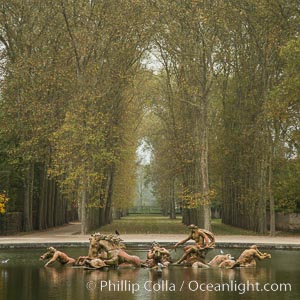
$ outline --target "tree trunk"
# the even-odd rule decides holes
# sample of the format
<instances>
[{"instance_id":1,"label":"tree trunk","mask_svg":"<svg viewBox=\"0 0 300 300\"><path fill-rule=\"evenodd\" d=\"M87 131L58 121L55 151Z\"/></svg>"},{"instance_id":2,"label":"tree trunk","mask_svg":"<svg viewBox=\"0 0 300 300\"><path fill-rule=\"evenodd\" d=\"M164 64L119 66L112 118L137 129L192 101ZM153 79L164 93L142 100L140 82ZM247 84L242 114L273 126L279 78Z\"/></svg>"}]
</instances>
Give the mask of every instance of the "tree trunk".
<instances>
[{"instance_id":1,"label":"tree trunk","mask_svg":"<svg viewBox=\"0 0 300 300\"><path fill-rule=\"evenodd\" d=\"M271 142L271 149L269 158L268 179L268 191L269 199L270 227L270 236L275 236L276 232L276 227L275 212L275 208L273 192L272 186L273 180L273 165L274 145L272 141L272 139Z\"/></svg>"},{"instance_id":2,"label":"tree trunk","mask_svg":"<svg viewBox=\"0 0 300 300\"><path fill-rule=\"evenodd\" d=\"M108 198L109 188L110 186L111 174L109 171L105 171L105 179L103 179L102 184L101 192L100 196L100 200L99 202L101 207L99 209L99 217L98 222L99 226L101 226L105 225L105 218L106 202Z\"/></svg>"},{"instance_id":3,"label":"tree trunk","mask_svg":"<svg viewBox=\"0 0 300 300\"><path fill-rule=\"evenodd\" d=\"M265 155L263 155L260 168L261 168L260 173L260 184L259 188L260 190L260 194L258 206L258 232L262 234L265 234L267 230L266 215L266 175L267 177L266 170L267 168Z\"/></svg>"},{"instance_id":4,"label":"tree trunk","mask_svg":"<svg viewBox=\"0 0 300 300\"><path fill-rule=\"evenodd\" d=\"M208 230L211 230L211 211L209 195L209 189L208 166L208 122L207 117L208 119L207 113L208 115L207 99L203 97L201 100L200 118L201 122L199 125L198 119L196 124L197 128L197 133L200 139L199 141L200 147L200 165L196 167L200 169L201 181L201 191L203 198L204 204L203 202L201 206L197 213L200 219L198 222L199 226Z\"/></svg>"},{"instance_id":5,"label":"tree trunk","mask_svg":"<svg viewBox=\"0 0 300 300\"><path fill-rule=\"evenodd\" d=\"M270 163L269 169L269 173L268 188L269 196L270 220L270 236L275 236L276 233L275 212L274 198L272 188L272 166Z\"/></svg>"},{"instance_id":6,"label":"tree trunk","mask_svg":"<svg viewBox=\"0 0 300 300\"><path fill-rule=\"evenodd\" d=\"M46 213L45 215L46 208L45 210L46 204L46 197L47 187L46 189L47 181L47 177L45 168L43 165L42 170L42 185L39 199L38 210L38 229L40 230L45 229L47 228L46 223Z\"/></svg>"},{"instance_id":7,"label":"tree trunk","mask_svg":"<svg viewBox=\"0 0 300 300\"><path fill-rule=\"evenodd\" d=\"M169 192L170 196L170 219L176 219L176 215L175 200L175 180L173 177L170 181L170 188Z\"/></svg>"},{"instance_id":8,"label":"tree trunk","mask_svg":"<svg viewBox=\"0 0 300 300\"><path fill-rule=\"evenodd\" d=\"M34 163L29 163L26 170L24 186L25 187L24 200L24 204L23 209L24 207L23 216L23 227L24 231L32 231L33 229L32 211L33 193L34 173Z\"/></svg>"},{"instance_id":9,"label":"tree trunk","mask_svg":"<svg viewBox=\"0 0 300 300\"><path fill-rule=\"evenodd\" d=\"M53 195L53 187L52 180L47 180L48 191L47 200L47 226L49 227L53 227L53 213L52 209Z\"/></svg>"},{"instance_id":10,"label":"tree trunk","mask_svg":"<svg viewBox=\"0 0 300 300\"><path fill-rule=\"evenodd\" d=\"M107 198L105 210L105 224L110 224L112 221L112 216L111 212L112 202L113 190L113 186L114 176L115 168L113 165L111 168L110 174L111 172L110 179L108 193Z\"/></svg>"},{"instance_id":11,"label":"tree trunk","mask_svg":"<svg viewBox=\"0 0 300 300\"><path fill-rule=\"evenodd\" d=\"M85 185L84 184L81 194L81 209L80 213L81 227L81 234L83 235L87 233L87 189Z\"/></svg>"}]
</instances>

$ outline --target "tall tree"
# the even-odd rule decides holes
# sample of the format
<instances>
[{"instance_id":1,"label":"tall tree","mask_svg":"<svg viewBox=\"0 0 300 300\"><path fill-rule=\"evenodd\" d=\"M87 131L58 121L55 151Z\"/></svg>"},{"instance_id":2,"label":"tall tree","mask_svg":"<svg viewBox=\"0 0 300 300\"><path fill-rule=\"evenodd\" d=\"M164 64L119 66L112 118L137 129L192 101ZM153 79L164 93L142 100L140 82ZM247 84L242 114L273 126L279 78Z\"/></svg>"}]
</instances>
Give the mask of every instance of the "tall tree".
<instances>
[{"instance_id":1,"label":"tall tree","mask_svg":"<svg viewBox=\"0 0 300 300\"><path fill-rule=\"evenodd\" d=\"M173 121L172 125L176 135L186 147L185 153L182 157L182 196L184 211L184 223L194 223L208 229L210 228L210 194L208 168L208 114L211 89L216 75L216 54L218 50L218 44L215 15L216 3L182 1L164 1L157 4L157 10L160 14L160 22L162 29L158 34L156 39L165 69L167 78L166 85L169 90L168 97L177 103L178 114L174 115L174 108L169 112ZM171 89L172 85L175 86L175 99ZM174 120L181 125L176 130ZM185 121L186 125L182 126Z\"/></svg>"},{"instance_id":2,"label":"tall tree","mask_svg":"<svg viewBox=\"0 0 300 300\"><path fill-rule=\"evenodd\" d=\"M271 90L280 80L282 69L282 64L279 55L280 46L284 44L292 33L290 29L289 18L295 12L291 7L295 4L280 3L273 1L252 1L232 2L223 2L223 20L220 39L223 47L222 56L223 74L221 78L223 93L223 173L223 221L229 224L250 229L264 233L267 229L267 206L268 200L273 211L271 187L272 183L272 158L274 151L270 149L272 142L270 138L276 131L276 124L270 131L266 122L264 107ZM254 214L258 218L253 218Z\"/></svg>"}]
</instances>

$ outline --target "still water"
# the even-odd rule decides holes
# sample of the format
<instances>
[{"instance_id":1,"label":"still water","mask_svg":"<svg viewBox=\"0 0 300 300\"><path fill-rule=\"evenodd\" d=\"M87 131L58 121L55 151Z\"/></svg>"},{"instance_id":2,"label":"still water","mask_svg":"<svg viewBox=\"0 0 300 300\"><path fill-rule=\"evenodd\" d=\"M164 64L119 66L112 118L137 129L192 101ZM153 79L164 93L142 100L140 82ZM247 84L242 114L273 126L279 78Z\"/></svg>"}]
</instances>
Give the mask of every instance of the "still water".
<instances>
[{"instance_id":1,"label":"still water","mask_svg":"<svg viewBox=\"0 0 300 300\"><path fill-rule=\"evenodd\" d=\"M55 264L47 268L43 267L44 263L39 261L39 256L44 253L44 249L11 249L7 250L0 250L0 298L12 300L19 299L31 300L50 299L76 300L89 299L123 299L127 300L140 299L144 300L149 299L183 299L187 300L200 299L208 300L229 299L265 299L280 300L285 299L300 300L300 251L281 251L277 250L271 251L272 259L259 262L257 268L228 270L214 269L195 269L178 266L171 266L160 274L155 271L147 269L124 269L104 271L97 270L93 271L69 267L63 267ZM76 257L87 254L87 248L60 249L72 257ZM241 253L242 249L223 249L224 253L230 253L236 257ZM147 252L140 250L128 250L129 253L145 258ZM207 259L221 253L219 249L215 249L208 254ZM175 258L181 254L178 250L177 253L172 252ZM278 291L260 291L264 288L268 290L274 289ZM5 259L11 259L6 263L1 263Z\"/></svg>"}]
</instances>

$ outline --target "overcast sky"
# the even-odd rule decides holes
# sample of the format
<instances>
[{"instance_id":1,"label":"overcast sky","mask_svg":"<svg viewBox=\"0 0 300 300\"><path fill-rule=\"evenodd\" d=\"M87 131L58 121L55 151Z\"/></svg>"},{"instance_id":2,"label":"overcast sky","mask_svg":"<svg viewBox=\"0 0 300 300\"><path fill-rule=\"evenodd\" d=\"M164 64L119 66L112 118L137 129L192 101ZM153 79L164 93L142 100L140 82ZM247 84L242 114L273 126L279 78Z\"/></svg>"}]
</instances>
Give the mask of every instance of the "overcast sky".
<instances>
[{"instance_id":1,"label":"overcast sky","mask_svg":"<svg viewBox=\"0 0 300 300\"><path fill-rule=\"evenodd\" d=\"M152 152L151 150L144 140L143 139L137 149L136 154L137 152L138 162L139 160L141 164L145 165L150 164Z\"/></svg>"}]
</instances>

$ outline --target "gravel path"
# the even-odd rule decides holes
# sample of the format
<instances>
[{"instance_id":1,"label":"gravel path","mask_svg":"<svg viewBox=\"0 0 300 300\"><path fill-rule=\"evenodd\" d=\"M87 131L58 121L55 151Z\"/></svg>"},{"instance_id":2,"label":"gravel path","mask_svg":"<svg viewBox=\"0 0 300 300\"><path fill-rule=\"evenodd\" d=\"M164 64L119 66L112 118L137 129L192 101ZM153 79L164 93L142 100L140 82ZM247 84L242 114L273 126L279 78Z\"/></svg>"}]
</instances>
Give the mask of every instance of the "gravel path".
<instances>
[{"instance_id":1,"label":"gravel path","mask_svg":"<svg viewBox=\"0 0 300 300\"><path fill-rule=\"evenodd\" d=\"M70 223L70 224L44 231L39 231L26 234L0 237L0 245L21 244L68 243L88 243L89 239L89 235L80 235L80 223ZM296 245L300 246L300 235L290 236L271 237L267 236L223 235L220 236L216 236L216 242L219 243L252 244L267 244L280 246L281 245ZM174 243L187 237L187 235L179 234L124 234L120 236L125 242L134 243L146 243L154 241L172 243Z\"/></svg>"}]
</instances>

